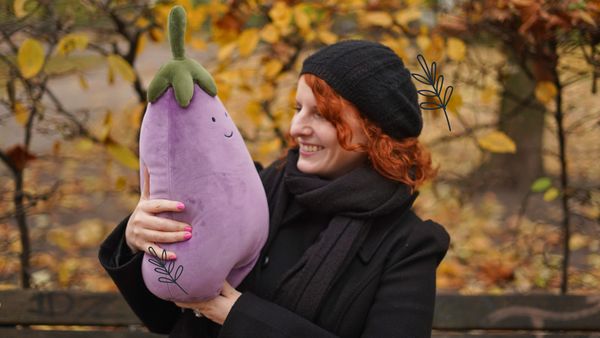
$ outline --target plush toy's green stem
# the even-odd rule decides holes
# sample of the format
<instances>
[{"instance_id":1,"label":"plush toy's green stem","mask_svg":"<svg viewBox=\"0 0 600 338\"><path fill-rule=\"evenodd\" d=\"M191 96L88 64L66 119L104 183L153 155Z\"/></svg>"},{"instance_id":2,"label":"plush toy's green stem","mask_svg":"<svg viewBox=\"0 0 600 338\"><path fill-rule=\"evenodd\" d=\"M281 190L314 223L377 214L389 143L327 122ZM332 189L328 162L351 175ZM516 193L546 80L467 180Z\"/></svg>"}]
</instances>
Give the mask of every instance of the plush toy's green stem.
<instances>
[{"instance_id":1,"label":"plush toy's green stem","mask_svg":"<svg viewBox=\"0 0 600 338\"><path fill-rule=\"evenodd\" d=\"M147 98L149 102L155 102L167 90L169 86L173 87L175 97L179 105L183 107L188 107L194 93L194 83L197 83L205 92L214 97L217 93L217 89L214 80L208 71L194 60L185 57L184 40L185 35L186 15L184 8L180 6L176 6L171 9L168 22L169 30L169 38L173 59L161 67L150 84Z\"/></svg>"},{"instance_id":2,"label":"plush toy's green stem","mask_svg":"<svg viewBox=\"0 0 600 338\"><path fill-rule=\"evenodd\" d=\"M184 40L186 24L186 13L182 6L175 6L170 12L168 20L168 25L169 33L168 38L170 43L172 54L175 59L183 59L185 56Z\"/></svg>"}]
</instances>

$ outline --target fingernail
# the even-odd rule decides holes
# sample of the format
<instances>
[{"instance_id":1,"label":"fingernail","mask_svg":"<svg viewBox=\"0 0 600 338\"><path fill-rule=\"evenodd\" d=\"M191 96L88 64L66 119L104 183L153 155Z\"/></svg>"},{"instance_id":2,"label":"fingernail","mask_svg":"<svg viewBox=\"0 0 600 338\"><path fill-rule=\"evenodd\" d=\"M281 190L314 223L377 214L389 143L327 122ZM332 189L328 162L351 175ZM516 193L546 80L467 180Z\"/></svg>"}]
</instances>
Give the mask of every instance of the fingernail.
<instances>
[{"instance_id":1,"label":"fingernail","mask_svg":"<svg viewBox=\"0 0 600 338\"><path fill-rule=\"evenodd\" d=\"M190 226L186 226L184 230L187 232L191 232L192 231L192 227Z\"/></svg>"},{"instance_id":2,"label":"fingernail","mask_svg":"<svg viewBox=\"0 0 600 338\"><path fill-rule=\"evenodd\" d=\"M182 210L186 207L185 206L182 202L179 202L177 205L177 209Z\"/></svg>"},{"instance_id":3,"label":"fingernail","mask_svg":"<svg viewBox=\"0 0 600 338\"><path fill-rule=\"evenodd\" d=\"M185 232L184 239L186 240L191 238L192 237L192 233L188 232L186 234Z\"/></svg>"},{"instance_id":4,"label":"fingernail","mask_svg":"<svg viewBox=\"0 0 600 338\"><path fill-rule=\"evenodd\" d=\"M176 255L174 253L170 253L169 255L168 253L168 259L176 259Z\"/></svg>"}]
</instances>

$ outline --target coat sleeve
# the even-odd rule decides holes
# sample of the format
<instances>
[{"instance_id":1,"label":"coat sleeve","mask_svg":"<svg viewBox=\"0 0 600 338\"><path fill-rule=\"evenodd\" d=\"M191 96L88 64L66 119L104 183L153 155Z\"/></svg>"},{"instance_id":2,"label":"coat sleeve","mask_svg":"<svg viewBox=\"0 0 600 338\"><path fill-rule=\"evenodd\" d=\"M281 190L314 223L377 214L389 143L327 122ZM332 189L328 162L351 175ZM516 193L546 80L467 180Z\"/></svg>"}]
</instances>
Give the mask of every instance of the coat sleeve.
<instances>
[{"instance_id":1,"label":"coat sleeve","mask_svg":"<svg viewBox=\"0 0 600 338\"><path fill-rule=\"evenodd\" d=\"M125 230L129 216L122 221L104 241L101 245L99 252L99 259L102 266L113 280L126 301L134 312L151 332L166 334L170 332L181 314L181 309L172 302L166 301L159 298L152 294L146 287L144 283L141 271L143 252L132 254L125 242Z\"/></svg>"},{"instance_id":2,"label":"coat sleeve","mask_svg":"<svg viewBox=\"0 0 600 338\"><path fill-rule=\"evenodd\" d=\"M369 311L364 329L361 337L431 337L436 290L436 268L446 254L449 245L450 237L442 226L431 221L425 221L416 226L403 245L395 254L391 255L385 266L380 280L380 284L375 295L374 302Z\"/></svg>"},{"instance_id":3,"label":"coat sleeve","mask_svg":"<svg viewBox=\"0 0 600 338\"><path fill-rule=\"evenodd\" d=\"M295 313L274 303L264 300L249 292L244 292L234 304L220 331L219 338L237 338L250 337L273 338L296 337L327 338L332 338L337 336Z\"/></svg>"}]
</instances>

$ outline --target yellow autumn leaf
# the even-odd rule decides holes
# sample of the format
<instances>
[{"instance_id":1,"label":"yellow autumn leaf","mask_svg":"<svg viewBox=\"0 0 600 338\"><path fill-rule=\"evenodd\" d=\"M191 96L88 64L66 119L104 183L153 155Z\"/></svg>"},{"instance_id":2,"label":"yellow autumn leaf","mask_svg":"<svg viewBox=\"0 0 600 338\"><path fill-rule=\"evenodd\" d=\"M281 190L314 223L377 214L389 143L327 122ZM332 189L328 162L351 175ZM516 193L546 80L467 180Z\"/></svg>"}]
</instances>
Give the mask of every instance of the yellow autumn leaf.
<instances>
[{"instance_id":1,"label":"yellow autumn leaf","mask_svg":"<svg viewBox=\"0 0 600 338\"><path fill-rule=\"evenodd\" d=\"M250 101L247 105L245 110L246 114L250 119L253 123L254 125L259 126L262 124L264 116L262 107L260 103L255 101Z\"/></svg>"},{"instance_id":2,"label":"yellow autumn leaf","mask_svg":"<svg viewBox=\"0 0 600 338\"><path fill-rule=\"evenodd\" d=\"M269 11L269 16L272 20L273 24L277 27L283 30L288 28L291 23L292 17L292 10L285 2L281 1L277 1Z\"/></svg>"},{"instance_id":3,"label":"yellow autumn leaf","mask_svg":"<svg viewBox=\"0 0 600 338\"><path fill-rule=\"evenodd\" d=\"M46 236L47 241L65 251L71 250L73 246L73 233L64 229L56 228L52 228L54 229L49 230Z\"/></svg>"},{"instance_id":4,"label":"yellow autumn leaf","mask_svg":"<svg viewBox=\"0 0 600 338\"><path fill-rule=\"evenodd\" d=\"M260 145L258 149L259 155L265 157L269 155L280 151L281 147L281 140L278 138L274 138L271 140L266 142L262 142Z\"/></svg>"},{"instance_id":5,"label":"yellow autumn leaf","mask_svg":"<svg viewBox=\"0 0 600 338\"><path fill-rule=\"evenodd\" d=\"M83 74L79 73L78 76L79 83L81 88L84 90L90 89L87 81Z\"/></svg>"},{"instance_id":6,"label":"yellow autumn leaf","mask_svg":"<svg viewBox=\"0 0 600 338\"><path fill-rule=\"evenodd\" d=\"M479 137L478 140L480 147L491 152L496 153L516 153L516 146L513 140L509 136L504 133L500 131L493 131L481 137Z\"/></svg>"},{"instance_id":7,"label":"yellow autumn leaf","mask_svg":"<svg viewBox=\"0 0 600 338\"><path fill-rule=\"evenodd\" d=\"M146 105L142 103L138 103L130 110L129 111L129 123L131 128L135 130L139 128L141 121L142 115L146 107Z\"/></svg>"},{"instance_id":8,"label":"yellow autumn leaf","mask_svg":"<svg viewBox=\"0 0 600 338\"><path fill-rule=\"evenodd\" d=\"M263 83L258 89L258 96L259 100L263 101L267 101L271 100L274 96L275 92L275 90L274 86L270 83Z\"/></svg>"},{"instance_id":9,"label":"yellow autumn leaf","mask_svg":"<svg viewBox=\"0 0 600 338\"><path fill-rule=\"evenodd\" d=\"M144 17L139 17L135 22L136 27L144 29L148 27L150 23L148 19Z\"/></svg>"},{"instance_id":10,"label":"yellow autumn leaf","mask_svg":"<svg viewBox=\"0 0 600 338\"><path fill-rule=\"evenodd\" d=\"M68 258L59 262L57 278L58 282L61 287L65 287L69 285L71 281L77 273L80 266L80 262L75 258Z\"/></svg>"},{"instance_id":11,"label":"yellow autumn leaf","mask_svg":"<svg viewBox=\"0 0 600 338\"><path fill-rule=\"evenodd\" d=\"M126 166L132 169L137 170L139 169L139 160L137 156L129 149L109 139L106 143L107 152L114 158L121 163Z\"/></svg>"},{"instance_id":12,"label":"yellow autumn leaf","mask_svg":"<svg viewBox=\"0 0 600 338\"><path fill-rule=\"evenodd\" d=\"M409 8L401 10L395 13L395 17L394 18L397 23L402 26L407 27L410 22L420 19L422 15L421 10L416 7L409 7Z\"/></svg>"},{"instance_id":13,"label":"yellow autumn leaf","mask_svg":"<svg viewBox=\"0 0 600 338\"><path fill-rule=\"evenodd\" d=\"M69 54L75 50L84 50L87 46L89 41L89 37L83 33L71 33L66 35L60 39L56 48L56 53L59 55L65 56Z\"/></svg>"},{"instance_id":14,"label":"yellow autumn leaf","mask_svg":"<svg viewBox=\"0 0 600 338\"><path fill-rule=\"evenodd\" d=\"M458 115L458 111L459 109L463 104L463 100L461 95L459 91L455 89L454 89L449 102L447 106L447 110L457 115ZM443 94L446 89L446 87L444 87L441 95L443 100Z\"/></svg>"},{"instance_id":15,"label":"yellow autumn leaf","mask_svg":"<svg viewBox=\"0 0 600 338\"><path fill-rule=\"evenodd\" d=\"M112 126L112 112L108 109L107 112L105 116L104 121L100 130L98 134L98 139L99 139L104 142L109 137Z\"/></svg>"},{"instance_id":16,"label":"yellow autumn leaf","mask_svg":"<svg viewBox=\"0 0 600 338\"><path fill-rule=\"evenodd\" d=\"M39 73L42 68L44 64L44 50L41 43L37 40L33 38L27 38L22 44L19 48L17 57L17 61L19 69L24 77L28 79L33 77Z\"/></svg>"},{"instance_id":17,"label":"yellow autumn leaf","mask_svg":"<svg viewBox=\"0 0 600 338\"><path fill-rule=\"evenodd\" d=\"M452 37L448 39L447 46L447 51L448 55L452 60L456 61L460 61L464 60L466 53L466 46L465 44L462 40L455 38Z\"/></svg>"},{"instance_id":18,"label":"yellow autumn leaf","mask_svg":"<svg viewBox=\"0 0 600 338\"><path fill-rule=\"evenodd\" d=\"M497 92L495 87L489 85L485 87L481 93L481 99L483 103L491 103L493 99L497 96Z\"/></svg>"},{"instance_id":19,"label":"yellow autumn leaf","mask_svg":"<svg viewBox=\"0 0 600 338\"><path fill-rule=\"evenodd\" d=\"M439 60L443 58L445 47L445 40L441 35L433 33L430 38L430 41L427 47L423 52L424 57L428 60Z\"/></svg>"},{"instance_id":20,"label":"yellow autumn leaf","mask_svg":"<svg viewBox=\"0 0 600 338\"><path fill-rule=\"evenodd\" d=\"M208 46L204 40L197 38L193 37L190 42L191 47L197 50L205 50Z\"/></svg>"},{"instance_id":21,"label":"yellow autumn leaf","mask_svg":"<svg viewBox=\"0 0 600 338\"><path fill-rule=\"evenodd\" d=\"M272 59L264 66L264 72L265 76L269 79L271 79L278 75L282 68L283 68L283 64L278 60Z\"/></svg>"},{"instance_id":22,"label":"yellow autumn leaf","mask_svg":"<svg viewBox=\"0 0 600 338\"><path fill-rule=\"evenodd\" d=\"M116 181L115 184L115 189L119 191L124 191L127 186L127 181L125 177L123 176L119 176Z\"/></svg>"},{"instance_id":23,"label":"yellow autumn leaf","mask_svg":"<svg viewBox=\"0 0 600 338\"><path fill-rule=\"evenodd\" d=\"M306 13L306 5L302 4L299 4L294 7L294 19L297 27L302 31L306 31L310 30L311 26L310 16Z\"/></svg>"},{"instance_id":24,"label":"yellow autumn leaf","mask_svg":"<svg viewBox=\"0 0 600 338\"><path fill-rule=\"evenodd\" d=\"M159 28L152 28L151 30L150 28L149 34L152 41L157 42L161 42L165 39L164 38L165 35L163 30Z\"/></svg>"},{"instance_id":25,"label":"yellow autumn leaf","mask_svg":"<svg viewBox=\"0 0 600 338\"><path fill-rule=\"evenodd\" d=\"M550 81L542 81L537 83L535 90L535 95L538 100L545 104L549 103L554 99L558 92L556 86Z\"/></svg>"},{"instance_id":26,"label":"yellow autumn leaf","mask_svg":"<svg viewBox=\"0 0 600 338\"><path fill-rule=\"evenodd\" d=\"M109 66L114 73L119 74L122 78L128 82L133 83L135 80L135 74L130 64L125 61L120 55L112 54L108 56L107 55L107 59Z\"/></svg>"},{"instance_id":27,"label":"yellow autumn leaf","mask_svg":"<svg viewBox=\"0 0 600 338\"><path fill-rule=\"evenodd\" d=\"M204 23L206 19L207 15L207 11L206 7L202 6L198 6L186 9L187 13L187 20L189 27L188 29L191 31L197 31Z\"/></svg>"},{"instance_id":28,"label":"yellow autumn leaf","mask_svg":"<svg viewBox=\"0 0 600 338\"><path fill-rule=\"evenodd\" d=\"M148 37L148 33L145 33L141 34L137 43L136 50L135 52L136 56L139 56L143 51L144 50L147 43Z\"/></svg>"},{"instance_id":29,"label":"yellow autumn leaf","mask_svg":"<svg viewBox=\"0 0 600 338\"><path fill-rule=\"evenodd\" d=\"M251 28L242 32L238 40L239 50L241 56L248 56L253 53L257 46L260 38L259 30L255 28Z\"/></svg>"},{"instance_id":30,"label":"yellow autumn leaf","mask_svg":"<svg viewBox=\"0 0 600 338\"><path fill-rule=\"evenodd\" d=\"M93 149L94 144L91 140L86 138L81 138L76 144L76 148L80 151L85 152L89 151Z\"/></svg>"},{"instance_id":31,"label":"yellow autumn leaf","mask_svg":"<svg viewBox=\"0 0 600 338\"><path fill-rule=\"evenodd\" d=\"M28 14L28 13L25 9L25 4L27 0L14 0L13 5L13 9L16 17L19 18L20 18Z\"/></svg>"},{"instance_id":32,"label":"yellow autumn leaf","mask_svg":"<svg viewBox=\"0 0 600 338\"><path fill-rule=\"evenodd\" d=\"M29 112L27 108L20 102L17 101L14 106L14 115L16 120L20 125L25 126L29 117Z\"/></svg>"},{"instance_id":33,"label":"yellow autumn leaf","mask_svg":"<svg viewBox=\"0 0 600 338\"><path fill-rule=\"evenodd\" d=\"M75 241L80 247L85 248L90 248L98 246L102 240L105 234L104 227L101 220L96 218L86 219L82 221L77 224L77 229L75 233Z\"/></svg>"},{"instance_id":34,"label":"yellow autumn leaf","mask_svg":"<svg viewBox=\"0 0 600 338\"><path fill-rule=\"evenodd\" d=\"M555 187L551 187L544 193L543 198L544 200L549 202L555 199L560 195L560 191L556 188Z\"/></svg>"},{"instance_id":35,"label":"yellow autumn leaf","mask_svg":"<svg viewBox=\"0 0 600 338\"><path fill-rule=\"evenodd\" d=\"M328 45L337 42L338 38L337 35L328 30L323 29L325 30L319 30L317 34L317 36L321 42Z\"/></svg>"},{"instance_id":36,"label":"yellow autumn leaf","mask_svg":"<svg viewBox=\"0 0 600 338\"><path fill-rule=\"evenodd\" d=\"M427 35L421 34L416 38L417 47L418 46L421 51L425 51L430 45L431 44L431 40Z\"/></svg>"},{"instance_id":37,"label":"yellow autumn leaf","mask_svg":"<svg viewBox=\"0 0 600 338\"><path fill-rule=\"evenodd\" d=\"M389 13L382 11L375 11L373 12L367 12L365 16L364 15L364 19L367 25L374 26L388 27L392 25L393 21L392 17Z\"/></svg>"},{"instance_id":38,"label":"yellow autumn leaf","mask_svg":"<svg viewBox=\"0 0 600 338\"><path fill-rule=\"evenodd\" d=\"M234 50L237 45L234 41L224 46L220 47L217 56L218 61L221 62L229 58L232 54Z\"/></svg>"},{"instance_id":39,"label":"yellow autumn leaf","mask_svg":"<svg viewBox=\"0 0 600 338\"><path fill-rule=\"evenodd\" d=\"M272 24L266 24L261 31L260 36L263 40L269 43L273 44L279 41L280 35L278 29Z\"/></svg>"},{"instance_id":40,"label":"yellow autumn leaf","mask_svg":"<svg viewBox=\"0 0 600 338\"><path fill-rule=\"evenodd\" d=\"M407 38L403 37L397 39L389 35L385 35L381 42L381 43L385 45L394 51L399 56L404 59L408 58L406 52L410 44L410 42Z\"/></svg>"}]
</instances>

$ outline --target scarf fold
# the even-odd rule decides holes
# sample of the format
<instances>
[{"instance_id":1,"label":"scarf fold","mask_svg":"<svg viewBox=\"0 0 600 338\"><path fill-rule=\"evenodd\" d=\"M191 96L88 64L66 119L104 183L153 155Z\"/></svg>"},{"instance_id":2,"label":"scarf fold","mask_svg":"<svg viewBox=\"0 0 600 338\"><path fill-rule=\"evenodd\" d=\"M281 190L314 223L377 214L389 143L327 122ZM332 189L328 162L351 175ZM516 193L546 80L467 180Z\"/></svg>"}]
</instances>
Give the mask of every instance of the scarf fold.
<instances>
[{"instance_id":1,"label":"scarf fold","mask_svg":"<svg viewBox=\"0 0 600 338\"><path fill-rule=\"evenodd\" d=\"M286 215L290 197L293 198L310 212L321 213L332 215L331 221L311 246L306 251L296 264L284 273L271 296L275 302L313 321L322 305L322 301L333 285L336 279L347 266L367 237L373 218L386 215L399 209L409 210L417 194L410 194L409 186L386 178L367 165L361 166L338 178L331 180L324 179L314 175L304 174L297 169L298 149L289 150L284 169L274 175L263 178L272 211L270 219L272 231L277 231Z\"/></svg>"}]
</instances>

